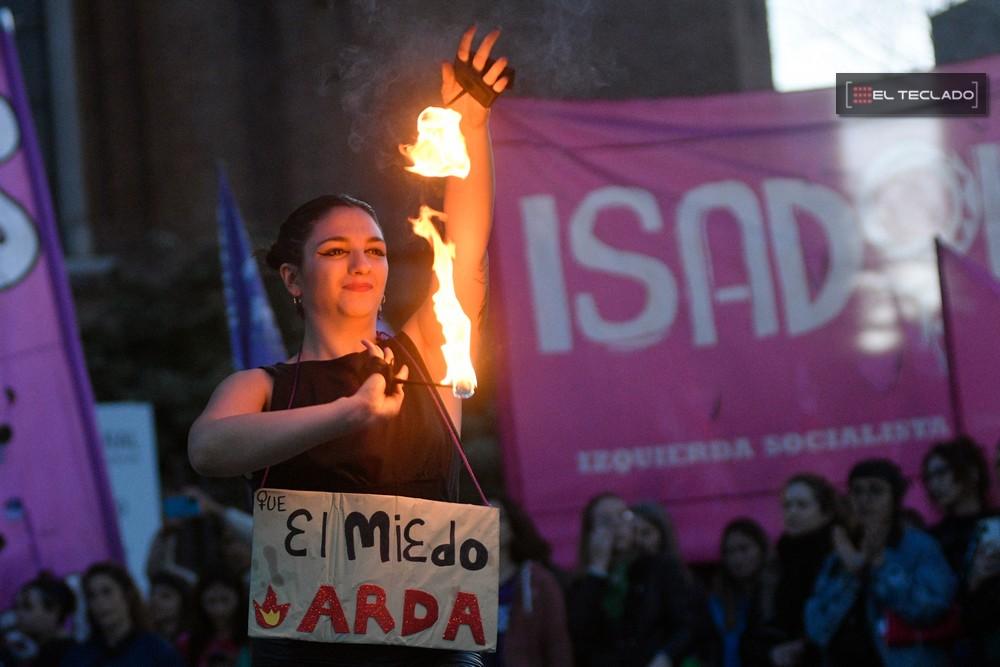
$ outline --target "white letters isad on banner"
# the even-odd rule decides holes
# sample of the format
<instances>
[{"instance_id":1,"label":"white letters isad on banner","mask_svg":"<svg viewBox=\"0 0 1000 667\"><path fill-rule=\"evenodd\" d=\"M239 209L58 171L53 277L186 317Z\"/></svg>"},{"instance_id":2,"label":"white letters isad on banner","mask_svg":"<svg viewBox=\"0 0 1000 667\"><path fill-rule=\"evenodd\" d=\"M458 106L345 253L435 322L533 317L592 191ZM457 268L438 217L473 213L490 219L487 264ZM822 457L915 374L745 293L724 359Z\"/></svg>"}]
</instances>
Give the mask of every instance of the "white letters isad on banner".
<instances>
[{"instance_id":1,"label":"white letters isad on banner","mask_svg":"<svg viewBox=\"0 0 1000 667\"><path fill-rule=\"evenodd\" d=\"M386 644L479 651L495 649L497 624L499 514L496 508L447 503L405 497L260 489L254 495L254 526L249 633L251 637L295 639L324 642Z\"/></svg>"}]
</instances>

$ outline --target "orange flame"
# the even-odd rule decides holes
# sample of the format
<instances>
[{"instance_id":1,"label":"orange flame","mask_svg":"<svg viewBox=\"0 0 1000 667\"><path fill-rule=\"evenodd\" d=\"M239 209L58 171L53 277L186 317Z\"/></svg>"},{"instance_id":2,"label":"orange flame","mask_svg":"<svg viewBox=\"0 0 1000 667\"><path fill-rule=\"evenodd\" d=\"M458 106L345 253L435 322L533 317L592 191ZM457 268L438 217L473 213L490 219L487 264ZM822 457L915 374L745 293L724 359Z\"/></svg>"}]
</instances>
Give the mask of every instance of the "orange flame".
<instances>
[{"instance_id":1,"label":"orange flame","mask_svg":"<svg viewBox=\"0 0 1000 667\"><path fill-rule=\"evenodd\" d=\"M415 145L400 145L400 151L414 163L406 170L425 176L434 177L457 176L463 178L468 176L471 166L464 137L460 130L461 114L451 109L430 106L423 110L418 118L418 139Z\"/></svg>"},{"instance_id":2,"label":"orange flame","mask_svg":"<svg viewBox=\"0 0 1000 667\"><path fill-rule=\"evenodd\" d=\"M267 590L267 592L263 606L253 599L255 611L255 619L258 625L266 629L271 629L276 627L284 621L288 613L290 607L290 603L282 604L278 604L276 594L270 584Z\"/></svg>"},{"instance_id":3,"label":"orange flame","mask_svg":"<svg viewBox=\"0 0 1000 667\"><path fill-rule=\"evenodd\" d=\"M455 256L455 247L453 243L443 241L433 222L434 216L444 221L444 214L422 204L418 217L410 219L415 234L428 240L434 251L433 270L440 285L432 297L435 314L442 327L445 342L441 347L447 365L447 376L440 382L452 385L453 393L457 398L469 398L475 393L477 381L471 358L471 321L462 309L455 292L453 273L453 260Z\"/></svg>"}]
</instances>

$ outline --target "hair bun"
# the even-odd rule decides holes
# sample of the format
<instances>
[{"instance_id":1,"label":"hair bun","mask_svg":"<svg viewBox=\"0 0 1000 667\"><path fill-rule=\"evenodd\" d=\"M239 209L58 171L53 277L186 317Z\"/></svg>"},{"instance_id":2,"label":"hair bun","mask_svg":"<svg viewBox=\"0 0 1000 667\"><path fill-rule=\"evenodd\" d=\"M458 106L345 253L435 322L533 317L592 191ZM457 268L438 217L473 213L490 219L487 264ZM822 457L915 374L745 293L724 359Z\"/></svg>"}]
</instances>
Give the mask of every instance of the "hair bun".
<instances>
[{"instance_id":1,"label":"hair bun","mask_svg":"<svg viewBox=\"0 0 1000 667\"><path fill-rule=\"evenodd\" d=\"M279 242L276 242L272 244L266 253L265 258L266 264L271 268L277 271L284 262L281 257L280 254Z\"/></svg>"}]
</instances>

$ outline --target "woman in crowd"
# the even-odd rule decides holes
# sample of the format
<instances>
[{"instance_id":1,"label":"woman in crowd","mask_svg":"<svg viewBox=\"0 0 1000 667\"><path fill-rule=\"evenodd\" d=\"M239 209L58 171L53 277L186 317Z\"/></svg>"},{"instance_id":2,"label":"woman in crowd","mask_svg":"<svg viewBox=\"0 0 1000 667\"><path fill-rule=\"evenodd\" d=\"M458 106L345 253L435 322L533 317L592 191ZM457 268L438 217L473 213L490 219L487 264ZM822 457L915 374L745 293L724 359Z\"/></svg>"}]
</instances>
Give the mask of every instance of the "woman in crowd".
<instances>
[{"instance_id":1,"label":"woman in crowd","mask_svg":"<svg viewBox=\"0 0 1000 667\"><path fill-rule=\"evenodd\" d=\"M568 592L567 605L570 629L577 665L581 667L661 667L680 664L681 659L691 651L695 639L698 618L690 611L694 597L689 583L679 569L661 556L643 554L635 549L633 513L621 498L606 492L591 499L583 511L579 552L579 571Z\"/></svg>"},{"instance_id":2,"label":"woman in crowd","mask_svg":"<svg viewBox=\"0 0 1000 667\"><path fill-rule=\"evenodd\" d=\"M978 444L966 437L959 437L952 440L935 444L924 457L922 464L922 481L930 499L942 515L940 522L930 528L930 532L939 542L952 568L961 578L965 576L968 564L966 559L979 520L988 514L989 475L986 460Z\"/></svg>"},{"instance_id":3,"label":"woman in crowd","mask_svg":"<svg viewBox=\"0 0 1000 667\"><path fill-rule=\"evenodd\" d=\"M249 667L250 658L247 634L247 609L248 601L240 578L233 574L220 570L207 573L201 576L194 595L195 612L190 634L180 642L180 648L190 667L210 667L219 662L236 667Z\"/></svg>"},{"instance_id":4,"label":"woman in crowd","mask_svg":"<svg viewBox=\"0 0 1000 667\"><path fill-rule=\"evenodd\" d=\"M17 594L14 607L17 629L30 640L31 646L25 648L25 654L17 664L27 667L56 667L74 643L66 632L66 621L76 608L76 600L72 590L66 583L45 571L36 578L24 585Z\"/></svg>"},{"instance_id":5,"label":"woman in crowd","mask_svg":"<svg viewBox=\"0 0 1000 667\"><path fill-rule=\"evenodd\" d=\"M989 508L989 478L988 465L979 445L968 437L960 436L951 440L937 443L925 454L921 468L923 483L928 496L941 515L940 521L930 528L930 532L939 542L952 568L959 578L959 599L963 608L969 609L973 588L979 589L982 579L984 560L980 557L984 550L979 549L978 530L982 522L994 513ZM957 664L968 664L974 660L974 654L982 652L982 623L977 614L965 613L965 622L954 647L954 657Z\"/></svg>"},{"instance_id":6,"label":"woman in crowd","mask_svg":"<svg viewBox=\"0 0 1000 667\"><path fill-rule=\"evenodd\" d=\"M268 264L279 272L285 287L304 320L304 337L297 357L290 362L236 373L219 386L189 433L189 455L194 468L203 475L226 476L253 474L255 485L297 490L409 496L439 501L457 501L458 469L448 420L461 431L461 401L450 392L422 386L403 391L401 384L387 394L387 376L405 380L411 372L427 382L446 377L446 366L441 347L443 337L430 294L401 327L397 336L376 344L377 324L389 270L385 241L372 206L353 197L328 195L303 204L286 219L267 255ZM458 112L472 168L467 178L448 177L444 197L446 235L455 245L453 275L456 294L465 313L472 317L471 346L474 357L479 347L480 321L486 299L487 246L492 222L493 172L487 110L470 95L462 95L451 63L442 65L442 97ZM332 644L279 639L253 640L254 666L299 664L318 665L479 665L479 654L461 651L439 651L415 647ZM486 67L499 31L489 32L473 55L474 27L461 36L456 58L469 64L496 93L505 90L505 57Z\"/></svg>"},{"instance_id":7,"label":"woman in crowd","mask_svg":"<svg viewBox=\"0 0 1000 667\"><path fill-rule=\"evenodd\" d=\"M833 533L834 551L825 562L813 594L806 603L805 624L807 636L820 646L826 665L874 665L928 667L948 664L948 649L920 640L920 630L929 630L946 616L955 595L956 580L937 542L924 532L904 524L900 516L907 483L896 463L883 459L870 459L856 464L848 475L849 497L857 528L853 536L840 526Z\"/></svg>"},{"instance_id":8,"label":"woman in crowd","mask_svg":"<svg viewBox=\"0 0 1000 667\"><path fill-rule=\"evenodd\" d=\"M988 489L977 483L988 479L987 464L978 447L970 440L959 438L954 441L937 445L928 452L924 464L925 484L931 497L940 496L945 500L952 495L974 495L969 493L954 494L949 487L961 484L950 484L954 478L975 480L975 500L939 504L944 517L935 529L936 536L954 551L961 584L961 600L963 628L967 635L966 650L968 655L959 654L965 664L1000 665L1000 616L996 611L1000 606L1000 513L990 506ZM1000 480L1000 443L998 443L996 469ZM970 470L965 475L950 473L963 468ZM959 544L965 544L964 552L959 560ZM946 504L955 506L949 513Z\"/></svg>"},{"instance_id":9,"label":"woman in crowd","mask_svg":"<svg viewBox=\"0 0 1000 667\"><path fill-rule=\"evenodd\" d=\"M63 667L181 667L183 663L177 651L164 640L148 630L140 594L129 573L117 564L107 562L93 565L84 573L83 586L91 635L89 641L75 647L67 654L62 663Z\"/></svg>"},{"instance_id":10,"label":"woman in crowd","mask_svg":"<svg viewBox=\"0 0 1000 667\"><path fill-rule=\"evenodd\" d=\"M804 608L826 559L833 549L832 532L840 513L837 491L824 477L804 472L786 480L781 495L784 531L777 542L775 567L777 578L773 599L769 604L771 613L763 624L747 634L743 648L744 662L748 664L771 665L778 667L791 667L799 665L813 665L819 662L818 649L806 639L804 624Z\"/></svg>"},{"instance_id":11,"label":"woman in crowd","mask_svg":"<svg viewBox=\"0 0 1000 667\"><path fill-rule=\"evenodd\" d=\"M150 581L151 586L148 604L149 616L152 631L176 646L179 639L186 629L190 614L191 588L184 578L164 571L153 575Z\"/></svg>"},{"instance_id":12,"label":"woman in crowd","mask_svg":"<svg viewBox=\"0 0 1000 667\"><path fill-rule=\"evenodd\" d=\"M496 653L483 655L486 667L570 667L572 663L572 651L566 621L566 613L563 592L550 567L550 548L538 532L530 518L518 504L506 497L491 499L491 504L500 510L499 597L498 622L498 647Z\"/></svg>"},{"instance_id":13,"label":"woman in crowd","mask_svg":"<svg viewBox=\"0 0 1000 667\"><path fill-rule=\"evenodd\" d=\"M992 516L981 519L969 555L968 576L964 583L962 603L964 626L971 640L971 663L978 665L1000 665L1000 578L1000 517Z\"/></svg>"},{"instance_id":14,"label":"woman in crowd","mask_svg":"<svg viewBox=\"0 0 1000 667\"><path fill-rule=\"evenodd\" d=\"M630 509L632 513L634 546L639 553L651 556L660 556L670 558L683 563L673 525L662 506L658 502L649 501L633 504Z\"/></svg>"},{"instance_id":15,"label":"woman in crowd","mask_svg":"<svg viewBox=\"0 0 1000 667\"><path fill-rule=\"evenodd\" d=\"M634 547L639 556L653 557L660 561L667 574L667 579L682 583L677 589L677 594L687 596L688 619L685 625L690 655L703 653L706 645L711 641L711 622L704 587L699 583L683 558L674 525L663 505L655 501L646 501L631 505Z\"/></svg>"},{"instance_id":16,"label":"woman in crowd","mask_svg":"<svg viewBox=\"0 0 1000 667\"><path fill-rule=\"evenodd\" d=\"M739 667L748 663L741 660L741 643L745 632L756 625L765 614L763 607L765 595L764 586L764 574L769 552L769 542L766 532L755 520L747 518L738 518L729 522L724 529L720 545L720 570L713 581L708 599L708 605L715 637L708 654L708 663L720 667Z\"/></svg>"}]
</instances>

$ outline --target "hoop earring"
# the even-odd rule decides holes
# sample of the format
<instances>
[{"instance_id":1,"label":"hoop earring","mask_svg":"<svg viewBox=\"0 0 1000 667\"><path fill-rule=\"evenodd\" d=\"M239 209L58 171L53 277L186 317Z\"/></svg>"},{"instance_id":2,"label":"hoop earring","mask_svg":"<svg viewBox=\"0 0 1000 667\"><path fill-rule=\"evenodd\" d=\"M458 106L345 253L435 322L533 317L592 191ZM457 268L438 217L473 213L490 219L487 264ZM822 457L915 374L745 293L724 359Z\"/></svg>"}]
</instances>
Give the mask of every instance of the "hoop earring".
<instances>
[{"instance_id":1,"label":"hoop earring","mask_svg":"<svg viewBox=\"0 0 1000 667\"><path fill-rule=\"evenodd\" d=\"M302 301L301 297L297 296L292 296L292 301L293 305L297 306L301 306Z\"/></svg>"},{"instance_id":2,"label":"hoop earring","mask_svg":"<svg viewBox=\"0 0 1000 667\"><path fill-rule=\"evenodd\" d=\"M386 302L386 296L384 293L380 304L377 315L378 318L381 318L383 314L383 310Z\"/></svg>"}]
</instances>

